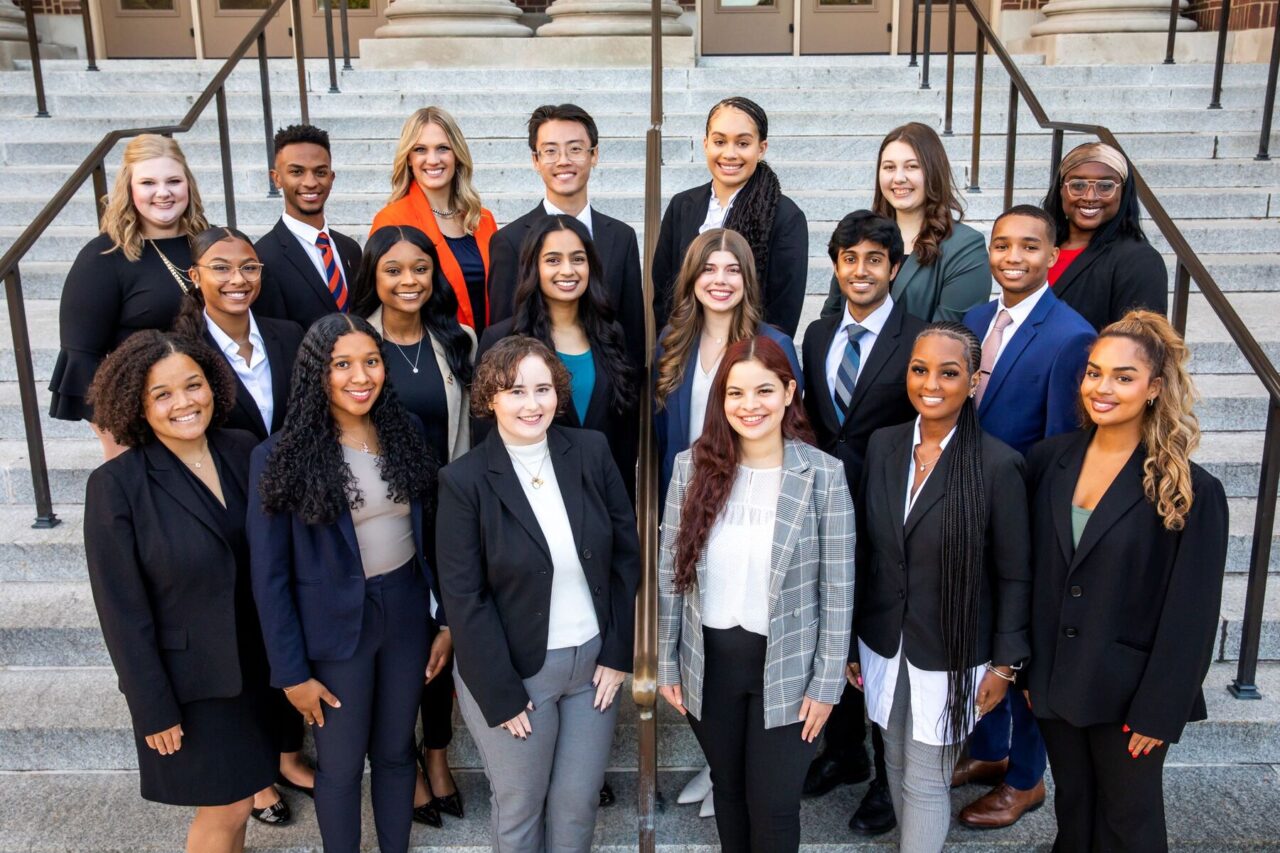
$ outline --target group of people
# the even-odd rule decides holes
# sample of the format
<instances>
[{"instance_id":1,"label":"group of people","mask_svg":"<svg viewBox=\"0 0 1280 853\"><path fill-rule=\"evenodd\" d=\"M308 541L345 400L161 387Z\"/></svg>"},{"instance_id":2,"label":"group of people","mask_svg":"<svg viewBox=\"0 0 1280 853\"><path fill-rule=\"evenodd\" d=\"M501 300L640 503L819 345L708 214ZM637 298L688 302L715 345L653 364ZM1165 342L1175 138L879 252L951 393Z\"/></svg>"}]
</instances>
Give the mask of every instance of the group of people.
<instances>
[{"instance_id":1,"label":"group of people","mask_svg":"<svg viewBox=\"0 0 1280 853\"><path fill-rule=\"evenodd\" d=\"M455 698L488 776L496 851L589 850L598 808L614 800L605 779L622 688L631 665L640 550L634 506L641 394L651 373L663 511L659 564L659 690L688 721L709 763L677 797L713 814L726 851L796 851L802 798L871 779L849 827L867 835L900 827L902 851L940 851L951 821L949 788L978 781L991 788L958 816L971 827L1007 826L1043 803L1046 759L1054 769L1059 851L1165 850L1161 766L1188 721L1199 719L1225 560L1227 508L1221 484L1189 460L1199 438L1184 344L1165 319L1167 271L1142 233L1128 161L1105 144L1080 145L1064 158L1042 207L1018 205L998 217L989 242L965 223L941 139L920 122L894 129L879 148L872 209L848 213L830 236L831 297L795 347L809 269L808 223L767 163L768 117L755 102L734 96L711 107L704 142L710 181L671 198L650 269L642 273L635 230L592 205L588 183L602 151L594 119L574 104L538 107L528 121L528 146L546 198L500 229L473 184L474 163L458 123L438 106L418 110L405 123L392 165L390 198L362 243L331 228L326 206L337 175L327 133L303 124L276 133L273 178L285 202L281 220L260 240L207 222L195 181L176 141L144 135L129 143L97 237L80 252L64 287L51 414L90 423L106 460L89 478L84 525L89 575L106 642L133 720L143 798L195 808L189 851L241 851L249 818L277 826L292 819L281 786L312 796L325 849L358 851L366 759L379 849L407 851L411 826L465 815L447 760ZM648 311L661 331L651 359L644 338ZM310 729L316 767L302 753Z\"/></svg>"}]
</instances>

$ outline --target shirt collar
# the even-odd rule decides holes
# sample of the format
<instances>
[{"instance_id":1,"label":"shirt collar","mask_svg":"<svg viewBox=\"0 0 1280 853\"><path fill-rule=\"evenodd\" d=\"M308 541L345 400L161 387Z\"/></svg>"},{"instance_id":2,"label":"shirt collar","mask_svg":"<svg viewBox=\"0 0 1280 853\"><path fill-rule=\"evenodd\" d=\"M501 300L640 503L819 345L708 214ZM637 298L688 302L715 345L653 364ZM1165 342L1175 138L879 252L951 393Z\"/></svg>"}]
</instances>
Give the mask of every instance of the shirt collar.
<instances>
[{"instance_id":1,"label":"shirt collar","mask_svg":"<svg viewBox=\"0 0 1280 853\"><path fill-rule=\"evenodd\" d=\"M913 437L913 448L921 443L921 433L920 429L921 419L918 414L914 422ZM940 448L944 451L957 430L957 425L952 428L941 441Z\"/></svg>"},{"instance_id":2,"label":"shirt collar","mask_svg":"<svg viewBox=\"0 0 1280 853\"><path fill-rule=\"evenodd\" d=\"M228 357L234 356L239 358L239 345L228 335L209 317L208 313L204 310L203 314L205 321L206 327L221 351ZM252 347L254 360L257 361L260 354L264 353L265 345L251 310L249 316L249 340Z\"/></svg>"},{"instance_id":3,"label":"shirt collar","mask_svg":"<svg viewBox=\"0 0 1280 853\"><path fill-rule=\"evenodd\" d=\"M592 211L589 197L587 203L577 215L572 217L576 219L587 228L589 233L593 235L592 218ZM554 216L558 215L565 216L571 215L552 204L549 200L544 198L543 205L544 211L549 215Z\"/></svg>"},{"instance_id":4,"label":"shirt collar","mask_svg":"<svg viewBox=\"0 0 1280 853\"><path fill-rule=\"evenodd\" d=\"M722 209L719 202L713 186L711 190L708 211L717 211ZM724 206L723 210L728 211L736 199L736 197L741 191L740 187L731 197L728 204Z\"/></svg>"},{"instance_id":5,"label":"shirt collar","mask_svg":"<svg viewBox=\"0 0 1280 853\"><path fill-rule=\"evenodd\" d=\"M875 336L879 335L893 309L894 304L891 296L887 296L884 302L862 321L859 325L869 333ZM857 323L849 312L847 300L838 331L843 332L847 327Z\"/></svg>"},{"instance_id":6,"label":"shirt collar","mask_svg":"<svg viewBox=\"0 0 1280 853\"><path fill-rule=\"evenodd\" d=\"M1011 307L1005 306L1003 294L999 297L997 311L1002 309L1008 311L1016 325L1021 325L1027 318L1044 295L1050 289L1047 280L1036 292L1025 298L1015 306Z\"/></svg>"},{"instance_id":7,"label":"shirt collar","mask_svg":"<svg viewBox=\"0 0 1280 853\"><path fill-rule=\"evenodd\" d=\"M317 238L322 231L327 233L329 231L326 219L322 228L318 229L291 216L287 213L282 213L282 220L288 230L299 238L310 244L314 245Z\"/></svg>"}]
</instances>

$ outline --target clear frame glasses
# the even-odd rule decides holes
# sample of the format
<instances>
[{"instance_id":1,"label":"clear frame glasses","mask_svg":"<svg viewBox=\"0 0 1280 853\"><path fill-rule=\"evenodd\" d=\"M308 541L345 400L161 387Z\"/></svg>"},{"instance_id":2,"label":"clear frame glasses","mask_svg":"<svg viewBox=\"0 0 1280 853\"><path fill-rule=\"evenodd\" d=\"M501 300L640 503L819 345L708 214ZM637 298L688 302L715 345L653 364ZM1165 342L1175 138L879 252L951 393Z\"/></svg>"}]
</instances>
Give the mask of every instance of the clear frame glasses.
<instances>
[{"instance_id":1,"label":"clear frame glasses","mask_svg":"<svg viewBox=\"0 0 1280 853\"><path fill-rule=\"evenodd\" d=\"M1096 197L1100 200L1110 200L1124 182L1107 179L1090 180L1082 179L1071 179L1063 182L1062 186L1070 197L1076 199L1084 198L1092 186Z\"/></svg>"},{"instance_id":2,"label":"clear frame glasses","mask_svg":"<svg viewBox=\"0 0 1280 853\"><path fill-rule=\"evenodd\" d=\"M209 270L214 280L219 283L228 283L234 278L234 273L238 270L246 282L254 282L260 279L265 265L256 261L236 267L229 264L221 263L210 265L196 264L197 267Z\"/></svg>"},{"instance_id":3,"label":"clear frame glasses","mask_svg":"<svg viewBox=\"0 0 1280 853\"><path fill-rule=\"evenodd\" d=\"M590 147L574 144L563 148L553 145L549 145L537 150L538 161L544 164L553 164L558 161L563 153L571 163L584 163L595 150L594 146Z\"/></svg>"}]
</instances>

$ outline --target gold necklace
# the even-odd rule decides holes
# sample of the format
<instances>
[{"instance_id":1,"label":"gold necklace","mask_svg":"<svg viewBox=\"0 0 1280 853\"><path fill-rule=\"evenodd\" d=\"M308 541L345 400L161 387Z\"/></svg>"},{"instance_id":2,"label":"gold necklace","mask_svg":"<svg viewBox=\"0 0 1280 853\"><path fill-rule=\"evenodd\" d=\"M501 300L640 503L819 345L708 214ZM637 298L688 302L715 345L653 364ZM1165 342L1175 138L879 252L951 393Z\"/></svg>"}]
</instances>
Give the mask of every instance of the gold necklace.
<instances>
[{"instance_id":1,"label":"gold necklace","mask_svg":"<svg viewBox=\"0 0 1280 853\"><path fill-rule=\"evenodd\" d=\"M921 462L918 454L919 450L918 446L913 449L913 457L918 466L918 471L923 472L936 463L942 454L942 450L940 449L937 455L927 463Z\"/></svg>"},{"instance_id":2,"label":"gold necklace","mask_svg":"<svg viewBox=\"0 0 1280 853\"><path fill-rule=\"evenodd\" d=\"M366 441L359 439L352 439L360 444L358 447L348 441L344 432L340 437L340 443L352 449L357 450L367 455L372 455L373 452Z\"/></svg>"},{"instance_id":3,"label":"gold necklace","mask_svg":"<svg viewBox=\"0 0 1280 853\"><path fill-rule=\"evenodd\" d=\"M509 453L512 459L516 461L525 471L531 477L530 482L534 489L540 489L545 482L541 475L544 466L546 461L549 456L549 445L544 448L544 453L536 472L529 469L516 453Z\"/></svg>"},{"instance_id":4,"label":"gold necklace","mask_svg":"<svg viewBox=\"0 0 1280 853\"><path fill-rule=\"evenodd\" d=\"M196 469L202 469L204 460L207 458L208 452L208 442L206 438L201 455L194 463L188 462L180 457L179 458L186 466Z\"/></svg>"}]
</instances>

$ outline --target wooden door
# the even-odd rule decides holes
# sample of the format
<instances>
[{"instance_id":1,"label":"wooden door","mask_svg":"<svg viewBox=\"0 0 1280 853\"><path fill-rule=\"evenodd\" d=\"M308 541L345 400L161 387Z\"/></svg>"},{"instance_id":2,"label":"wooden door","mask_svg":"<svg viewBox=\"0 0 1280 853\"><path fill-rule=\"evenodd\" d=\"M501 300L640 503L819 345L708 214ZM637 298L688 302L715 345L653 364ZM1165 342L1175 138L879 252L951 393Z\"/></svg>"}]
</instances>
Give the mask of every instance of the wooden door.
<instances>
[{"instance_id":1,"label":"wooden door","mask_svg":"<svg viewBox=\"0 0 1280 853\"><path fill-rule=\"evenodd\" d=\"M945 80L945 61L947 46L947 21L948 3L944 0L936 0L932 3L931 42L931 86L933 79ZM977 28L963 3L957 2L956 19L956 50L960 53L973 53L976 48ZM900 27L898 35L898 51L908 56L911 49L911 30L912 0L900 0ZM925 8L924 0L919 0L917 23L917 49L920 54L924 49L924 30ZM935 64L939 55L942 59L941 65ZM943 77L935 77L940 67ZM979 3L979 8L987 4Z\"/></svg>"},{"instance_id":2,"label":"wooden door","mask_svg":"<svg viewBox=\"0 0 1280 853\"><path fill-rule=\"evenodd\" d=\"M271 0L201 0L201 18L206 58L225 58L231 55L249 30L271 4ZM292 57L292 45L290 35L290 5L286 3L269 24L266 31L268 55L274 57ZM256 57L256 48L251 48L247 56ZM305 11L307 0L302 0Z\"/></svg>"},{"instance_id":3,"label":"wooden door","mask_svg":"<svg viewBox=\"0 0 1280 853\"><path fill-rule=\"evenodd\" d=\"M793 30L794 0L702 0L702 54L707 55L758 55L775 54L790 55L793 51Z\"/></svg>"},{"instance_id":4,"label":"wooden door","mask_svg":"<svg viewBox=\"0 0 1280 853\"><path fill-rule=\"evenodd\" d=\"M192 58L196 56L191 4L189 0L101 0L102 26L107 56L113 58Z\"/></svg>"},{"instance_id":5,"label":"wooden door","mask_svg":"<svg viewBox=\"0 0 1280 853\"><path fill-rule=\"evenodd\" d=\"M350 56L354 59L359 55L359 39L372 39L378 27L386 24L385 11L390 0L348 0L348 31ZM306 19L303 30L305 51L308 57L327 57L324 11L320 0L301 0L302 13ZM330 0L333 22L334 53L338 63L342 63L342 41L341 18L338 0Z\"/></svg>"},{"instance_id":6,"label":"wooden door","mask_svg":"<svg viewBox=\"0 0 1280 853\"><path fill-rule=\"evenodd\" d=\"M800 0L800 54L845 54L888 53L891 44L892 0Z\"/></svg>"}]
</instances>

